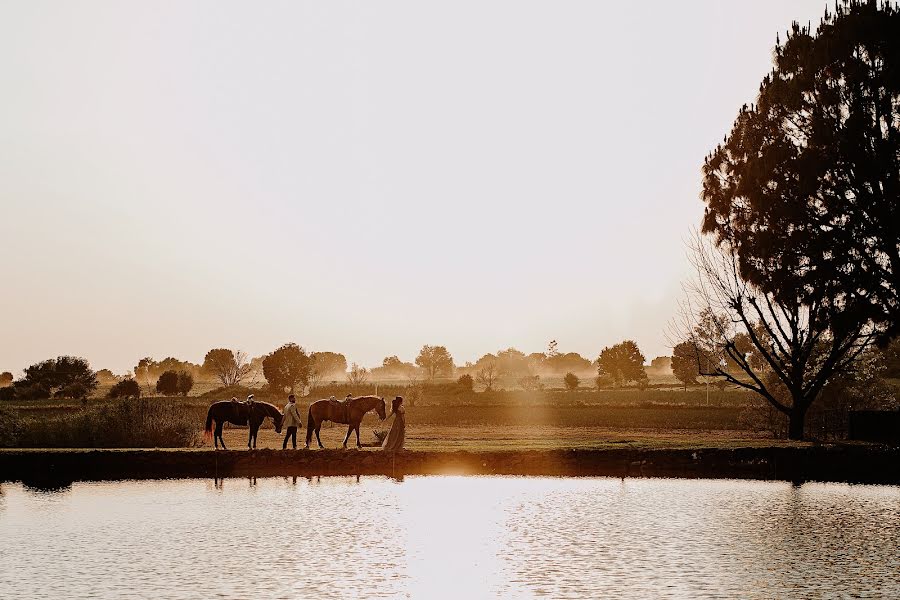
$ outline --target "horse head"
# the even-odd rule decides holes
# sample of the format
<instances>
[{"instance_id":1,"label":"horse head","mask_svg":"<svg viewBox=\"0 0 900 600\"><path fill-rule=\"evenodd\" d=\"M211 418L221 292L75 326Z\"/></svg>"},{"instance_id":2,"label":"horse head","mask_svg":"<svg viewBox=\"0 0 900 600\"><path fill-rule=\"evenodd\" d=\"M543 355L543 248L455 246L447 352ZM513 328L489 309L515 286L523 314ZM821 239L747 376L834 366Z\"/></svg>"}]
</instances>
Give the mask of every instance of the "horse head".
<instances>
[{"instance_id":1,"label":"horse head","mask_svg":"<svg viewBox=\"0 0 900 600\"><path fill-rule=\"evenodd\" d=\"M386 406L384 398L380 398L380 402L376 405L375 409L381 420L384 421L386 418Z\"/></svg>"},{"instance_id":2,"label":"horse head","mask_svg":"<svg viewBox=\"0 0 900 600\"><path fill-rule=\"evenodd\" d=\"M280 434L282 430L282 425L284 421L284 416L281 412L276 410L274 416L272 417L274 425L275 431L278 434Z\"/></svg>"}]
</instances>

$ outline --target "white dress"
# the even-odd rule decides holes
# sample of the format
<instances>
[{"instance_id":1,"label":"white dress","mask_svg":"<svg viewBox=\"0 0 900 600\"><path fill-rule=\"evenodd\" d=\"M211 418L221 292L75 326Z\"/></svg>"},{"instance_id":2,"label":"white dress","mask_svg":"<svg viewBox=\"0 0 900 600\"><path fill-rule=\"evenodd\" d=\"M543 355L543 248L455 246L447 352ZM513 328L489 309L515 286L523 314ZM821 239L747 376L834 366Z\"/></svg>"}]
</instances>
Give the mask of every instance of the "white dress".
<instances>
[{"instance_id":1,"label":"white dress","mask_svg":"<svg viewBox=\"0 0 900 600\"><path fill-rule=\"evenodd\" d=\"M403 449L405 437L405 408L401 406L394 412L395 419L389 432L382 445L382 449L386 451L397 451Z\"/></svg>"}]
</instances>

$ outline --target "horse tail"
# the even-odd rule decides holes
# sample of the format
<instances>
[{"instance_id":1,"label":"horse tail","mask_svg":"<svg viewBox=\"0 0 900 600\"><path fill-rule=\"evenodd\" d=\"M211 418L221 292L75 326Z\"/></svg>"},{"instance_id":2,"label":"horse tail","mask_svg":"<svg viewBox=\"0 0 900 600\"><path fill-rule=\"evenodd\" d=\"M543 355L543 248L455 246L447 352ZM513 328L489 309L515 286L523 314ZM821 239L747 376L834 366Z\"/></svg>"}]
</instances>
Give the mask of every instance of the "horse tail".
<instances>
[{"instance_id":1,"label":"horse tail","mask_svg":"<svg viewBox=\"0 0 900 600\"><path fill-rule=\"evenodd\" d=\"M308 446L311 441L312 435L315 427L312 409L312 404L310 404L308 411L307 420L307 424L306 445Z\"/></svg>"},{"instance_id":2,"label":"horse tail","mask_svg":"<svg viewBox=\"0 0 900 600\"><path fill-rule=\"evenodd\" d=\"M204 432L204 437L208 439L211 437L212 431L212 424L213 420L212 413L212 406L210 406L207 415Z\"/></svg>"}]
</instances>

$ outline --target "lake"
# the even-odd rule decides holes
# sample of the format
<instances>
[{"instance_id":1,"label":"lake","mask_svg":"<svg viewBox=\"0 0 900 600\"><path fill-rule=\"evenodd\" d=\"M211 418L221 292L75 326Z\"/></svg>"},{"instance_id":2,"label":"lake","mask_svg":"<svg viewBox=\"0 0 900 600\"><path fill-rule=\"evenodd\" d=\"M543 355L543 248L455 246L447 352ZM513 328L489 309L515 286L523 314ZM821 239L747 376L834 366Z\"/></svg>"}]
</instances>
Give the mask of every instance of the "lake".
<instances>
[{"instance_id":1,"label":"lake","mask_svg":"<svg viewBox=\"0 0 900 600\"><path fill-rule=\"evenodd\" d=\"M427 476L396 481L381 477L131 481L75 484L60 490L42 491L11 483L0 486L0 598L348 598L741 598L900 597L900 487L720 480Z\"/></svg>"}]
</instances>

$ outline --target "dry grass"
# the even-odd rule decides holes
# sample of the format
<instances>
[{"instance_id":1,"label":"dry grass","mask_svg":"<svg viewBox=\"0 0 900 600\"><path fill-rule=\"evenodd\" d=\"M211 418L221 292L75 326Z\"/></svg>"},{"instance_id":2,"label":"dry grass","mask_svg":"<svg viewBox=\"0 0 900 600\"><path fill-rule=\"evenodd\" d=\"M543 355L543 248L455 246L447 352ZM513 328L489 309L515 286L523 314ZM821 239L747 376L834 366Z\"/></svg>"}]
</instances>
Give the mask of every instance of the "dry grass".
<instances>
[{"instance_id":1,"label":"dry grass","mask_svg":"<svg viewBox=\"0 0 900 600\"><path fill-rule=\"evenodd\" d=\"M573 448L595 448L616 445L684 446L768 444L773 442L755 431L755 425L746 418L747 407L755 403L751 395L741 392L711 390L708 406L705 390L666 390L654 389L535 393L511 392L460 394L445 398L427 397L418 405L408 407L407 446L412 449L449 450ZM208 406L220 397L216 392L206 397L158 398L124 401L90 399L85 409L79 402L53 400L4 404L15 413L18 424L26 426L18 436L18 445L33 447L182 447L200 443L207 448L211 443L200 436ZM347 427L327 424L322 431L323 442L330 447L339 447ZM230 448L246 448L247 428L227 427L224 436ZM259 437L259 447L281 448L281 440L267 419ZM374 415L367 415L361 431L363 443L375 443L374 430L383 427ZM305 426L309 398L299 400ZM306 429L298 431L301 447ZM279 399L267 398L280 405Z\"/></svg>"},{"instance_id":2,"label":"dry grass","mask_svg":"<svg viewBox=\"0 0 900 600\"><path fill-rule=\"evenodd\" d=\"M15 432L6 445L14 445L22 447L188 447L197 445L200 441L200 428L192 414L186 412L175 400L149 399L108 401L101 405L84 408L67 408L23 416L15 415Z\"/></svg>"}]
</instances>

